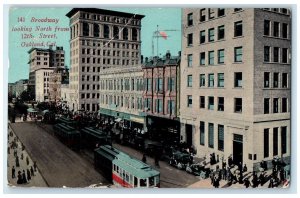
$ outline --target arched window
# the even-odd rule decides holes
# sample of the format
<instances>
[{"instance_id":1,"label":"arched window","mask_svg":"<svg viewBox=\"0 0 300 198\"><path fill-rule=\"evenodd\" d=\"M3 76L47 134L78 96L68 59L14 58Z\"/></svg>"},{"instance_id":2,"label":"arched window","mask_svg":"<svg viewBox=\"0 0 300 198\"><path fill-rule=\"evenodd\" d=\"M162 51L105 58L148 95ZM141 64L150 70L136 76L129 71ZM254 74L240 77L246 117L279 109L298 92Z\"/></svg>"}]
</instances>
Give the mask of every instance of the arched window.
<instances>
[{"instance_id":1,"label":"arched window","mask_svg":"<svg viewBox=\"0 0 300 198\"><path fill-rule=\"evenodd\" d=\"M89 24L84 22L83 25L83 36L89 36Z\"/></svg>"},{"instance_id":2,"label":"arched window","mask_svg":"<svg viewBox=\"0 0 300 198\"><path fill-rule=\"evenodd\" d=\"M104 25L104 38L109 38L109 32L110 34L109 26L108 25Z\"/></svg>"},{"instance_id":3,"label":"arched window","mask_svg":"<svg viewBox=\"0 0 300 198\"><path fill-rule=\"evenodd\" d=\"M128 40L128 30L129 29L125 28L123 30L123 40Z\"/></svg>"},{"instance_id":4,"label":"arched window","mask_svg":"<svg viewBox=\"0 0 300 198\"><path fill-rule=\"evenodd\" d=\"M137 41L138 37L138 33L136 28L133 28L132 31L132 40Z\"/></svg>"},{"instance_id":5,"label":"arched window","mask_svg":"<svg viewBox=\"0 0 300 198\"><path fill-rule=\"evenodd\" d=\"M116 26L115 25L113 31L114 39L119 39L119 28Z\"/></svg>"},{"instance_id":6,"label":"arched window","mask_svg":"<svg viewBox=\"0 0 300 198\"><path fill-rule=\"evenodd\" d=\"M94 24L94 37L99 37L99 25L98 24Z\"/></svg>"}]
</instances>

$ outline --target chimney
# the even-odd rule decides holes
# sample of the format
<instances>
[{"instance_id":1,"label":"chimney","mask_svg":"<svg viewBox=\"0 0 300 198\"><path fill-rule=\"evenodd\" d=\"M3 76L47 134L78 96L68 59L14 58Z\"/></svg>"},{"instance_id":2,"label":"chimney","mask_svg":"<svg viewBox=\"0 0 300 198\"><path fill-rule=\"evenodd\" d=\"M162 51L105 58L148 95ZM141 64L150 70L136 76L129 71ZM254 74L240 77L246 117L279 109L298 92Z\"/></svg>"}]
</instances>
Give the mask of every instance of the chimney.
<instances>
[{"instance_id":1,"label":"chimney","mask_svg":"<svg viewBox=\"0 0 300 198\"><path fill-rule=\"evenodd\" d=\"M145 63L148 63L148 57L145 58Z\"/></svg>"},{"instance_id":2,"label":"chimney","mask_svg":"<svg viewBox=\"0 0 300 198\"><path fill-rule=\"evenodd\" d=\"M181 57L181 51L178 51L178 56Z\"/></svg>"},{"instance_id":3,"label":"chimney","mask_svg":"<svg viewBox=\"0 0 300 198\"><path fill-rule=\"evenodd\" d=\"M141 55L141 64L143 64L143 55Z\"/></svg>"}]
</instances>

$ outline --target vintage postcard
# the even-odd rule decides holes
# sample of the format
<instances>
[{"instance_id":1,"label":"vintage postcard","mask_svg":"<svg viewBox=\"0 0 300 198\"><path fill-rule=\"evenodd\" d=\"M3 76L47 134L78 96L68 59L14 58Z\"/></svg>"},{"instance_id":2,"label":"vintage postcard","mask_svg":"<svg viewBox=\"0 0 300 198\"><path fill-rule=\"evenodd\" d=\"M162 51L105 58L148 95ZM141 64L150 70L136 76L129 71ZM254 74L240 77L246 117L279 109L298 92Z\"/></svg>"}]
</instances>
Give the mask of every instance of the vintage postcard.
<instances>
[{"instance_id":1,"label":"vintage postcard","mask_svg":"<svg viewBox=\"0 0 300 198\"><path fill-rule=\"evenodd\" d=\"M80 7L26 7L10 6L9 11L9 39L8 104L7 159L7 184L12 187L121 188L196 188L200 189L215 188L286 188L290 186L291 146L291 28L292 12L290 8L210 8L206 7L178 8Z\"/></svg>"}]
</instances>

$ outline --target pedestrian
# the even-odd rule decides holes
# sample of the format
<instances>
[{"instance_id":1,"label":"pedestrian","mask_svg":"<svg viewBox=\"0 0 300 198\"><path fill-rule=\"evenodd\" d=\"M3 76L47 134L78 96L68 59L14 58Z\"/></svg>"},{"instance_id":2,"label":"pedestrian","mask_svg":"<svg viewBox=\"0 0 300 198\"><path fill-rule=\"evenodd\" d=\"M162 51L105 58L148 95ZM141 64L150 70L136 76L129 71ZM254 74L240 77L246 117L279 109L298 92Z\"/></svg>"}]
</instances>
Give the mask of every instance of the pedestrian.
<instances>
[{"instance_id":1,"label":"pedestrian","mask_svg":"<svg viewBox=\"0 0 300 198\"><path fill-rule=\"evenodd\" d=\"M214 181L214 186L215 188L219 188L220 183L218 182L220 181L218 177L216 176L215 175L214 179L213 183Z\"/></svg>"},{"instance_id":2,"label":"pedestrian","mask_svg":"<svg viewBox=\"0 0 300 198\"><path fill-rule=\"evenodd\" d=\"M35 160L34 165L34 170L36 173L37 169L37 165Z\"/></svg>"},{"instance_id":3,"label":"pedestrian","mask_svg":"<svg viewBox=\"0 0 300 198\"><path fill-rule=\"evenodd\" d=\"M260 173L259 179L258 177L261 187L262 185L263 187L264 182L265 184L265 179L263 173Z\"/></svg>"},{"instance_id":4,"label":"pedestrian","mask_svg":"<svg viewBox=\"0 0 300 198\"><path fill-rule=\"evenodd\" d=\"M12 178L15 178L15 167L13 165L12 170Z\"/></svg>"},{"instance_id":5,"label":"pedestrian","mask_svg":"<svg viewBox=\"0 0 300 198\"><path fill-rule=\"evenodd\" d=\"M146 154L143 154L142 160L145 164L147 160L146 159Z\"/></svg>"},{"instance_id":6,"label":"pedestrian","mask_svg":"<svg viewBox=\"0 0 300 198\"><path fill-rule=\"evenodd\" d=\"M243 171L243 172L247 172L247 168L246 164L244 164Z\"/></svg>"},{"instance_id":7,"label":"pedestrian","mask_svg":"<svg viewBox=\"0 0 300 198\"><path fill-rule=\"evenodd\" d=\"M22 184L23 183L23 179L21 173L21 171L18 171L18 175L17 178L18 176L17 183L18 184Z\"/></svg>"},{"instance_id":8,"label":"pedestrian","mask_svg":"<svg viewBox=\"0 0 300 198\"><path fill-rule=\"evenodd\" d=\"M27 183L26 174L25 175L25 170L23 170L22 176L22 180L23 182L21 183L26 184Z\"/></svg>"},{"instance_id":9,"label":"pedestrian","mask_svg":"<svg viewBox=\"0 0 300 198\"><path fill-rule=\"evenodd\" d=\"M29 169L27 169L27 177L28 181L31 180L31 174Z\"/></svg>"},{"instance_id":10,"label":"pedestrian","mask_svg":"<svg viewBox=\"0 0 300 198\"><path fill-rule=\"evenodd\" d=\"M284 174L284 172L283 168L281 168L279 174L280 180L282 183L285 179Z\"/></svg>"},{"instance_id":11,"label":"pedestrian","mask_svg":"<svg viewBox=\"0 0 300 198\"><path fill-rule=\"evenodd\" d=\"M244 181L244 185L247 189L250 185L250 182L248 178L245 178Z\"/></svg>"},{"instance_id":12,"label":"pedestrian","mask_svg":"<svg viewBox=\"0 0 300 198\"><path fill-rule=\"evenodd\" d=\"M26 161L28 167L29 164L29 158L30 157L26 156Z\"/></svg>"},{"instance_id":13,"label":"pedestrian","mask_svg":"<svg viewBox=\"0 0 300 198\"><path fill-rule=\"evenodd\" d=\"M273 188L274 186L273 182L273 178L270 178L270 182L269 183L268 188Z\"/></svg>"},{"instance_id":14,"label":"pedestrian","mask_svg":"<svg viewBox=\"0 0 300 198\"><path fill-rule=\"evenodd\" d=\"M16 167L20 167L19 161L19 157L17 156L16 155L15 164L16 162Z\"/></svg>"},{"instance_id":15,"label":"pedestrian","mask_svg":"<svg viewBox=\"0 0 300 198\"><path fill-rule=\"evenodd\" d=\"M35 176L34 171L32 165L30 169L31 175L31 176Z\"/></svg>"},{"instance_id":16,"label":"pedestrian","mask_svg":"<svg viewBox=\"0 0 300 198\"><path fill-rule=\"evenodd\" d=\"M253 188L256 188L258 185L258 180L256 172L254 170L253 174L252 183Z\"/></svg>"}]
</instances>

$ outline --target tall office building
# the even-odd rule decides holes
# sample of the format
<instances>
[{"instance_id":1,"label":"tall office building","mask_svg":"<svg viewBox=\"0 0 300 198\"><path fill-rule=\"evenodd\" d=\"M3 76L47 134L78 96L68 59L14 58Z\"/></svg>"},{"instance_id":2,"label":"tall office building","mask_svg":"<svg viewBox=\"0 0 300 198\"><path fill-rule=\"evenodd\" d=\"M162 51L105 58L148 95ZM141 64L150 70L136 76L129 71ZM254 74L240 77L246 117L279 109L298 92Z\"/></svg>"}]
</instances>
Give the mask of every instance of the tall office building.
<instances>
[{"instance_id":1,"label":"tall office building","mask_svg":"<svg viewBox=\"0 0 300 198\"><path fill-rule=\"evenodd\" d=\"M114 67L137 66L140 64L141 48L140 32L141 26L141 19L145 16L141 15L93 8L73 8L67 15L70 19L70 25L71 33L70 46L71 52L70 83L69 87L72 91L70 97L70 109L78 110L83 109L89 111L94 111L99 110L99 94L100 90L99 86L100 76L100 70ZM91 95L96 95L96 97L92 99ZM96 85L97 89L91 89Z\"/></svg>"},{"instance_id":2,"label":"tall office building","mask_svg":"<svg viewBox=\"0 0 300 198\"><path fill-rule=\"evenodd\" d=\"M49 98L49 75L53 72L55 68L64 68L64 62L65 60L63 47L57 47L53 50L53 46L49 46L49 49L39 48L32 48L28 51L29 55L29 60L28 64L30 65L29 78L28 88L31 92L35 93L35 101L47 101Z\"/></svg>"},{"instance_id":3,"label":"tall office building","mask_svg":"<svg viewBox=\"0 0 300 198\"><path fill-rule=\"evenodd\" d=\"M290 119L291 35L291 15L289 10L284 8L260 9L249 9L235 8L231 9L199 8L197 9L183 9L182 16L183 29L182 42L181 75L181 101L180 105L181 133L182 139L197 149L197 155L202 156L215 153L219 160L226 160L231 154L236 164L241 162L256 170L262 160L269 162L275 157L280 157L289 162L291 152L290 147L291 128Z\"/></svg>"}]
</instances>

